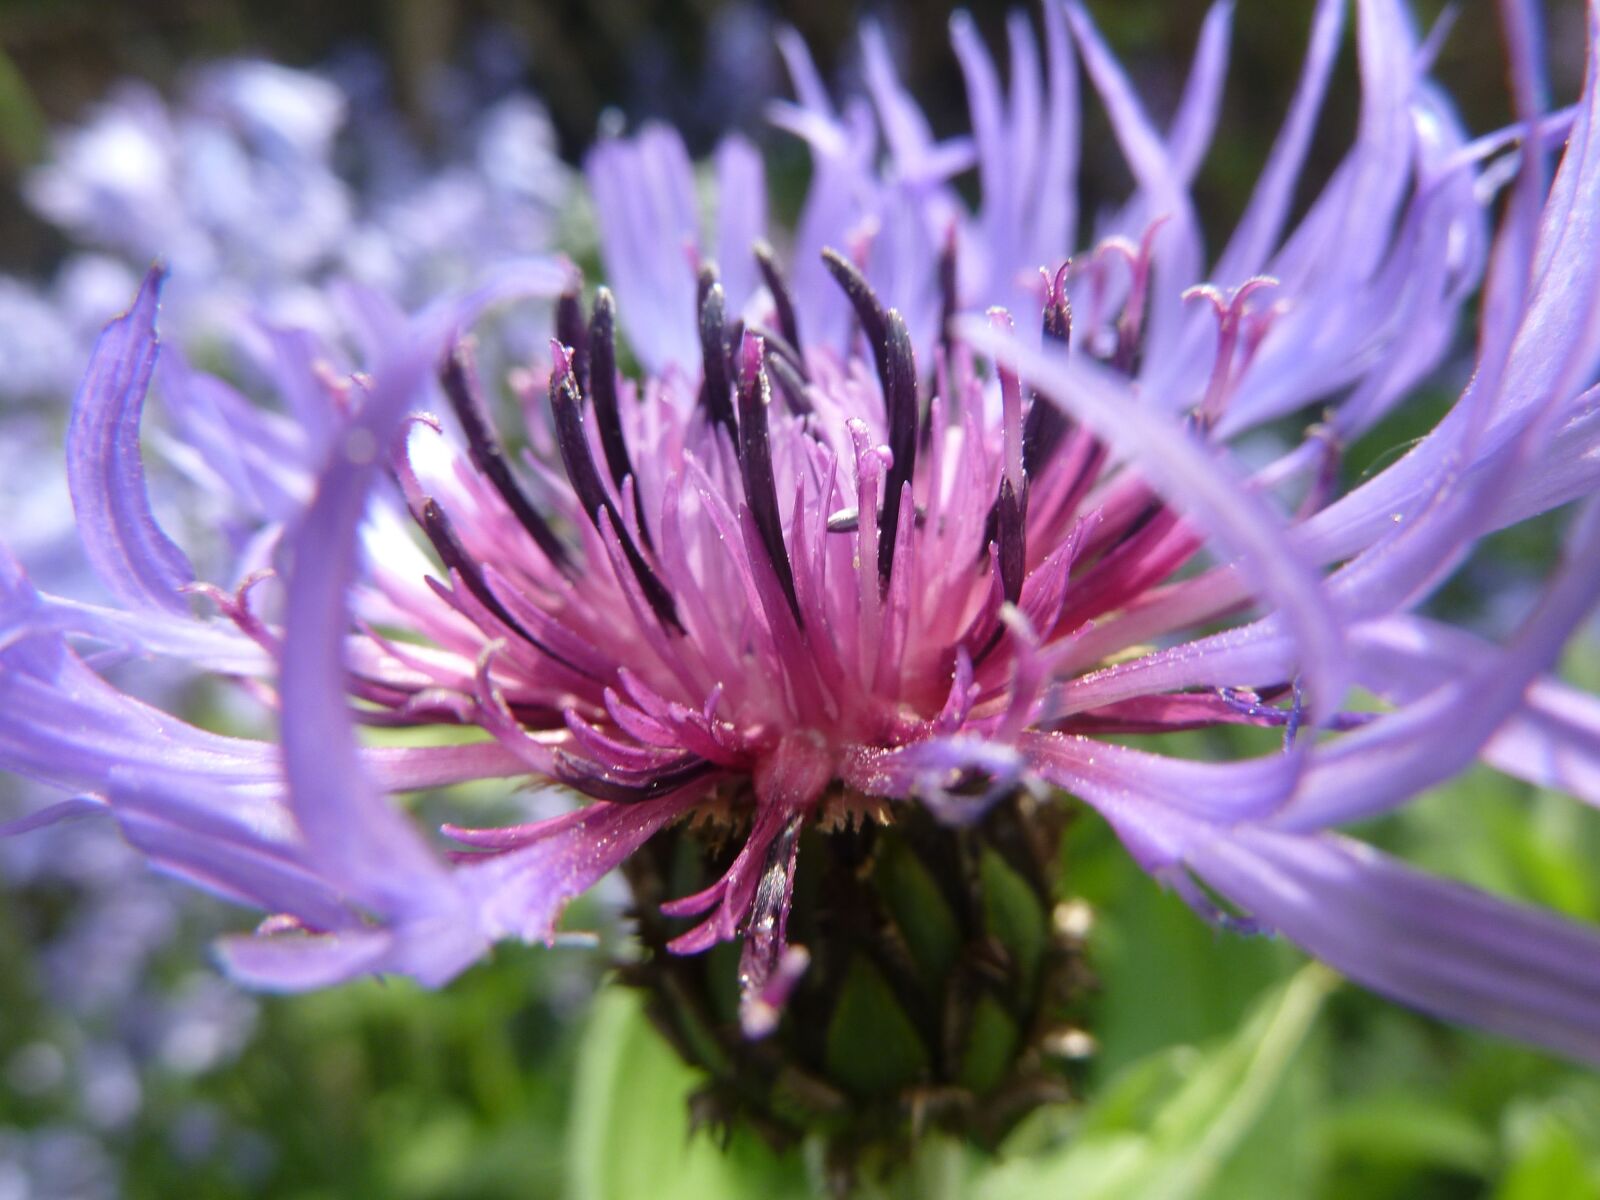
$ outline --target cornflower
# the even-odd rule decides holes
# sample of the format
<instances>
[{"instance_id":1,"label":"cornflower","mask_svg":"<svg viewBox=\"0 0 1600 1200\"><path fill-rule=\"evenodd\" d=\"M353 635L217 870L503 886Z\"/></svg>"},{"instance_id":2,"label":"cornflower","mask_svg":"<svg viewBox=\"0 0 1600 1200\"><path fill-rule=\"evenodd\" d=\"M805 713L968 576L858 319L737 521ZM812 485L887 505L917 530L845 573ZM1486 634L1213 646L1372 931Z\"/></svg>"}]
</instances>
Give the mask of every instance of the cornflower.
<instances>
[{"instance_id":1,"label":"cornflower","mask_svg":"<svg viewBox=\"0 0 1600 1200\"><path fill-rule=\"evenodd\" d=\"M973 137L936 143L871 29L862 42L869 98L836 108L797 38L781 41L798 99L773 115L812 147L814 176L787 261L766 244L761 159L737 138L717 149L714 236L702 239L689 159L669 128L601 143L586 164L609 282L588 306L569 267L526 263L408 318L375 292L347 289L361 371L336 348L281 368L287 414L254 407L224 382L157 353L158 271L103 337L74 408L68 467L87 558L122 604L105 608L41 594L7 564L0 764L81 794L33 820L107 808L155 864L273 915L219 951L235 978L295 990L381 971L442 984L503 938L554 941L564 905L618 865L633 884L657 1018L733 1108L779 1133L818 1125L843 1142L896 1137L917 1113L990 1136L1051 1088L1040 1061L1082 988L1078 929L1049 910L1062 793L1101 813L1144 868L1216 923L1281 933L1379 993L1580 1059L1600 1061L1600 940L1592 930L1423 875L1332 829L1395 807L1482 757L1507 772L1596 801L1597 705L1547 674L1600 591L1600 509L1587 500L1535 609L1502 645L1417 612L1483 534L1591 493L1600 324L1599 6L1588 10L1590 73L1574 110L1547 113L1532 6L1502 3L1518 125L1473 141L1425 73L1434 48L1391 0L1356 4L1362 107L1354 144L1298 224L1288 215L1346 19L1343 2L1323 0L1291 108L1243 217L1210 268L1187 190L1215 127L1232 7L1211 10L1176 117L1158 128L1078 4L1046 5L1042 54L1025 16L1011 19L1009 87L965 17L951 30L973 113ZM230 590L203 583L151 514L135 432L153 374L186 439L188 466L259 525ZM175 658L244 681L279 719L277 742L208 733L118 691L74 649L83 644ZM1340 494L1337 457L1434 369L1485 274L1475 372L1449 414L1404 457ZM502 441L461 331L512 293L557 299L549 361L512 377L532 445L519 456ZM442 856L387 794L531 774L587 797L567 814L511 827L444 827L460 849ZM1078 60L1100 98L1137 188L1074 259ZM1190 761L1109 739L1229 725L1280 729L1281 748L1234 762ZM1302 441L1247 469L1240 439L1315 405L1327 411ZM479 740L364 747L356 725L481 729ZM950 181L975 166L983 202L968 212ZM1354 684L1384 701L1375 713L1345 707ZM1489 204L1511 182L1494 234Z\"/></svg>"}]
</instances>

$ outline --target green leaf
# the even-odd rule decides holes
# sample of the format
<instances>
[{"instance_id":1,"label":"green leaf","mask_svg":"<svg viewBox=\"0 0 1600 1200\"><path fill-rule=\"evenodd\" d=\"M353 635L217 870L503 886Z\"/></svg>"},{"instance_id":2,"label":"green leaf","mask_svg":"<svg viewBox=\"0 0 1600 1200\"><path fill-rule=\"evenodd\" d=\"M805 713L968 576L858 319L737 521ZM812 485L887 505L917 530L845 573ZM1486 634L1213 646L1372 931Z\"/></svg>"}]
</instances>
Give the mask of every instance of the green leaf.
<instances>
[{"instance_id":1,"label":"green leaf","mask_svg":"<svg viewBox=\"0 0 1600 1200\"><path fill-rule=\"evenodd\" d=\"M724 1150L710 1133L690 1131L688 1100L705 1080L682 1062L650 1026L637 993L613 985L597 997L580 1053L568 1142L570 1193L573 1200L633 1200L644 1195L656 1200L714 1200L758 1195L778 1200L808 1196L803 1167L796 1155L778 1156L748 1133L735 1131Z\"/></svg>"},{"instance_id":2,"label":"green leaf","mask_svg":"<svg viewBox=\"0 0 1600 1200\"><path fill-rule=\"evenodd\" d=\"M1494 1195L1494 1200L1545 1200L1556 1197L1562 1200L1600 1200L1600 1175L1587 1159L1585 1149L1569 1124L1550 1114L1542 1114L1532 1130L1527 1131L1520 1150L1512 1161Z\"/></svg>"},{"instance_id":3,"label":"green leaf","mask_svg":"<svg viewBox=\"0 0 1600 1200\"><path fill-rule=\"evenodd\" d=\"M1470 1116L1440 1098L1399 1091L1386 1095L1364 1095L1323 1118L1320 1131L1327 1147L1337 1155L1383 1164L1434 1167L1475 1175L1482 1174L1491 1164L1496 1150L1494 1137Z\"/></svg>"},{"instance_id":4,"label":"green leaf","mask_svg":"<svg viewBox=\"0 0 1600 1200\"><path fill-rule=\"evenodd\" d=\"M1323 966L1311 963L1269 996L1230 1040L1206 1052L1188 1055L1188 1068L1152 1112L1146 1111L1153 1081L1170 1073L1175 1056L1166 1053L1157 1069L1134 1069L1129 1082L1139 1098L1134 1104L1121 1094L1122 1080L1114 1081L1062 1149L1050 1155L1004 1163L985 1178L976 1194L983 1200L1032 1200L1037 1196L1067 1195L1076 1200L1109 1200L1136 1195L1141 1200L1184 1200L1206 1194L1256 1125L1272 1113L1286 1078L1336 977ZM1096 1119L1105 1110L1117 1114L1113 1120Z\"/></svg>"}]
</instances>

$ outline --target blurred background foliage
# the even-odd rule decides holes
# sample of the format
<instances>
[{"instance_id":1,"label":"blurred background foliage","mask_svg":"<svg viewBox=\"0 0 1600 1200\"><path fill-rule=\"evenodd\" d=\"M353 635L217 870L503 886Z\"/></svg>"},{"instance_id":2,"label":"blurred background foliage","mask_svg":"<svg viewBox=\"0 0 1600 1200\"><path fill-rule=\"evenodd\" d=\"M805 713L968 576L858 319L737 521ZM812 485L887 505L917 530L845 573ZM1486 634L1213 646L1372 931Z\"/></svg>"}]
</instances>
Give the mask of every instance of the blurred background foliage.
<instances>
[{"instance_id":1,"label":"blurred background foliage","mask_svg":"<svg viewBox=\"0 0 1600 1200\"><path fill-rule=\"evenodd\" d=\"M109 930L74 938L85 902L57 873L31 873L15 864L0 912L0 1200L110 1197L469 1198L808 1195L818 1164L736 1136L724 1154L708 1134L690 1134L685 1101L696 1082L647 1028L632 996L606 984L607 963L628 951L605 895L574 907L568 927L604 930L599 949L505 948L441 993L372 981L309 997L244 999L200 965L206 938L249 919L186 899L163 880L143 880L150 927L129 929L126 892ZM1281 943L1215 933L1133 867L1104 826L1087 817L1074 824L1065 849L1067 894L1094 905L1095 1039L1083 1104L1030 1119L998 1162L935 1142L904 1179L863 1181L864 1195L1442 1199L1600 1198L1600 1081L1592 1073L1412 1014L1343 984ZM527 82L550 108L566 157L577 158L607 111L675 120L700 150L727 124L758 130L763 98L784 86L768 38L777 21L799 27L828 75L850 74L858 7L839 0L769 4L471 0L142 0L0 0L0 269L44 274L65 251L58 234L25 211L15 187L56 124L76 118L117 79L134 75L170 88L190 63L248 51L305 67L375 44L391 67L399 101L414 114L437 66L468 59L486 29L521 52ZM1479 770L1360 832L1430 870L1600 922L1600 815ZM1198 187L1207 218L1221 228L1238 210L1279 120L1304 42L1310 3L1240 0L1222 133ZM1153 0L1091 4L1157 112L1174 100L1205 6ZM963 126L962 91L945 38L945 4L878 5L911 86L944 132ZM1491 5L1465 0L1437 69L1475 130L1506 118ZM1493 540L1438 603L1472 611L1480 579L1538 575L1559 543L1557 520ZM1438 386L1354 448L1345 469L1354 478L1430 426L1463 374L1459 363ZM1556 94L1575 92L1578 4L1549 6ZM1084 135L1089 197L1116 195L1125 184L1096 117ZM1320 138L1324 174L1355 116L1348 60ZM766 138L782 204L796 204L804 158ZM1600 653L1579 648L1566 673L1592 688L1600 683ZM128 956L131 938L142 947L116 985L92 989L93 969ZM134 870L112 847L84 864L83 877ZM1192 735L1193 754L1233 754L1228 734ZM976 15L996 45L1004 11L986 4Z\"/></svg>"}]
</instances>

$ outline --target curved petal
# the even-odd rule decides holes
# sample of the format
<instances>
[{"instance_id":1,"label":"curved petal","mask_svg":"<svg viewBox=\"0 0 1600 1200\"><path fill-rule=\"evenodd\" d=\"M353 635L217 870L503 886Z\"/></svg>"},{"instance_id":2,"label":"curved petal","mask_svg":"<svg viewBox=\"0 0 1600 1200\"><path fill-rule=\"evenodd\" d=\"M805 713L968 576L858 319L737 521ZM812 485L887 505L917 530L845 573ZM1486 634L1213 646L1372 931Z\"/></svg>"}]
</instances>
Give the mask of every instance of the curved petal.
<instances>
[{"instance_id":1,"label":"curved petal","mask_svg":"<svg viewBox=\"0 0 1600 1200\"><path fill-rule=\"evenodd\" d=\"M350 624L348 593L354 580L356 533L381 462L421 384L430 378L459 327L473 320L482 305L502 298L501 284L491 283L450 303L441 301L408 323L403 336L386 345L361 411L336 435L313 501L289 537L281 676L281 744L291 810L306 842L309 860L359 902L416 934L399 939L396 954L417 957L430 972L435 966L426 945L437 942L446 961L465 951L463 942L486 945L465 897L406 816L393 808L364 768L345 692L345 647ZM559 273L542 271L509 278L504 285L552 296L561 283Z\"/></svg>"},{"instance_id":2,"label":"curved petal","mask_svg":"<svg viewBox=\"0 0 1600 1200\"><path fill-rule=\"evenodd\" d=\"M602 139L590 152L584 165L600 228L601 252L610 286L615 293L630 343L646 367L658 373L670 363L693 373L700 359L694 300L696 295L695 270L690 256L699 252L700 240L691 166L685 146L675 130L660 124L648 124L635 137Z\"/></svg>"},{"instance_id":3,"label":"curved petal","mask_svg":"<svg viewBox=\"0 0 1600 1200\"><path fill-rule=\"evenodd\" d=\"M754 246L766 233L767 199L764 169L759 152L748 140L738 135L729 135L718 144L713 160L717 184L717 246L718 264L730 314L738 315L756 289L757 281Z\"/></svg>"},{"instance_id":4,"label":"curved petal","mask_svg":"<svg viewBox=\"0 0 1600 1200\"><path fill-rule=\"evenodd\" d=\"M158 266L147 275L131 308L102 332L74 402L68 433L68 481L86 555L97 574L120 599L132 605L186 614L188 606L181 589L195 577L192 567L180 548L162 531L150 509L139 442L139 425L158 350L155 324L164 271Z\"/></svg>"},{"instance_id":5,"label":"curved petal","mask_svg":"<svg viewBox=\"0 0 1600 1200\"><path fill-rule=\"evenodd\" d=\"M1498 727L1517 710L1530 683L1552 666L1567 638L1600 599L1600 503L1598 499L1587 506L1568 547L1567 561L1508 647L1463 670L1458 677L1401 710L1319 749L1298 794L1276 819L1282 827L1303 830L1341 823L1378 813L1467 767Z\"/></svg>"},{"instance_id":6,"label":"curved petal","mask_svg":"<svg viewBox=\"0 0 1600 1200\"><path fill-rule=\"evenodd\" d=\"M1338 618L1316 575L1276 520L1240 480L1233 477L1174 421L1140 405L1101 371L1024 345L976 320L963 318L959 328L963 340L1014 369L1141 468L1147 478L1240 560L1239 567L1264 599L1272 603L1295 640L1313 711L1320 720L1337 712L1346 686Z\"/></svg>"},{"instance_id":7,"label":"curved petal","mask_svg":"<svg viewBox=\"0 0 1600 1200\"><path fill-rule=\"evenodd\" d=\"M1346 0L1319 0L1312 22L1312 33L1300 79L1287 116L1245 210L1212 274L1223 286L1232 286L1259 273L1280 236L1306 158L1341 39Z\"/></svg>"},{"instance_id":8,"label":"curved petal","mask_svg":"<svg viewBox=\"0 0 1600 1200\"><path fill-rule=\"evenodd\" d=\"M1419 875L1362 844L1330 836L1302 837L1248 827L1198 841L1189 851L1188 862L1197 875L1234 904L1367 987L1437 1015L1537 1045L1583 1061L1600 1064L1600 932L1530 908L1501 901L1461 885Z\"/></svg>"},{"instance_id":9,"label":"curved petal","mask_svg":"<svg viewBox=\"0 0 1600 1200\"><path fill-rule=\"evenodd\" d=\"M1591 805L1600 806L1600 698L1545 676L1533 680L1515 713L1498 729L1482 749L1483 760L1507 774L1541 786L1567 792ZM1468 632L1416 617L1399 617L1367 625L1354 633L1351 644L1361 658L1374 660L1371 669L1362 671L1364 682L1395 703L1408 703L1449 682L1467 665L1483 661L1498 653L1497 647Z\"/></svg>"}]
</instances>

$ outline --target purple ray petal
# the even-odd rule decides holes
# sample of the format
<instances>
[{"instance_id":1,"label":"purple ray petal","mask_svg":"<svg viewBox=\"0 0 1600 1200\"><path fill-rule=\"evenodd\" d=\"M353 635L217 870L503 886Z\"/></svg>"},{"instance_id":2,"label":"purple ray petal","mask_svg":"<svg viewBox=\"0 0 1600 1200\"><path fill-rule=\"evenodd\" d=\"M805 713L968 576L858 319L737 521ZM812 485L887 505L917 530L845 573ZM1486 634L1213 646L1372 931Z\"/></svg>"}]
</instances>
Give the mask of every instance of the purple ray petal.
<instances>
[{"instance_id":1,"label":"purple ray petal","mask_svg":"<svg viewBox=\"0 0 1600 1200\"><path fill-rule=\"evenodd\" d=\"M1235 0L1215 0L1206 15L1188 77L1167 137L1167 150L1178 178L1187 181L1193 178L1214 135L1227 70Z\"/></svg>"},{"instance_id":2,"label":"purple ray petal","mask_svg":"<svg viewBox=\"0 0 1600 1200\"><path fill-rule=\"evenodd\" d=\"M100 800L88 797L77 797L51 804L18 818L0 823L0 838L7 838L65 822L77 820L87 816L106 813L106 804Z\"/></svg>"},{"instance_id":3,"label":"purple ray petal","mask_svg":"<svg viewBox=\"0 0 1600 1200\"><path fill-rule=\"evenodd\" d=\"M1303 837L1250 828L1199 841L1189 852L1190 867L1208 884L1256 918L1366 986L1426 1011L1537 1045L1580 1060L1600 1064L1600 933L1533 909L1501 901L1461 885L1417 874L1364 845L1335 837Z\"/></svg>"},{"instance_id":4,"label":"purple ray petal","mask_svg":"<svg viewBox=\"0 0 1600 1200\"><path fill-rule=\"evenodd\" d=\"M694 318L695 272L688 254L699 247L699 226L694 199L692 169L687 152L675 129L650 123L633 139L604 139L591 150L584 164L599 220L602 258L632 348L648 368L658 372L670 363L689 369L695 364L698 347Z\"/></svg>"},{"instance_id":5,"label":"purple ray petal","mask_svg":"<svg viewBox=\"0 0 1600 1200\"><path fill-rule=\"evenodd\" d=\"M1181 290L1200 281L1203 257L1198 222L1185 189L1187 185L1147 115L1134 88L1078 0L1067 0L1065 10L1087 73L1101 99L1123 155L1140 188L1141 205L1134 205L1134 227L1119 231L1131 237L1144 237L1153 221L1166 222L1155 239L1153 257L1156 285L1150 289L1146 355L1159 361L1170 348L1183 319Z\"/></svg>"},{"instance_id":6,"label":"purple ray petal","mask_svg":"<svg viewBox=\"0 0 1600 1200\"><path fill-rule=\"evenodd\" d=\"M1590 501L1569 544L1567 560L1511 643L1502 651L1461 671L1459 677L1396 713L1351 734L1319 753L1294 801L1278 818L1285 828L1311 829L1375 814L1449 777L1469 764L1498 726L1517 709L1530 682L1552 666L1567 638L1600 599L1600 501Z\"/></svg>"},{"instance_id":7,"label":"purple ray petal","mask_svg":"<svg viewBox=\"0 0 1600 1200\"><path fill-rule=\"evenodd\" d=\"M1565 791L1590 804L1600 807L1600 698L1544 676L1530 685L1518 710L1497 730L1482 750L1482 757L1497 769L1540 786ZM1466 665L1484 661L1497 654L1497 647L1470 633L1420 618L1396 618L1362 627L1351 640L1358 653L1374 660L1370 675L1373 684L1387 699L1406 704L1445 684Z\"/></svg>"},{"instance_id":8,"label":"purple ray petal","mask_svg":"<svg viewBox=\"0 0 1600 1200\"><path fill-rule=\"evenodd\" d=\"M308 927L341 930L359 922L338 891L308 866L281 797L253 797L200 776L146 769L115 772L108 799L126 838L158 867L225 898L269 911L290 913Z\"/></svg>"}]
</instances>

